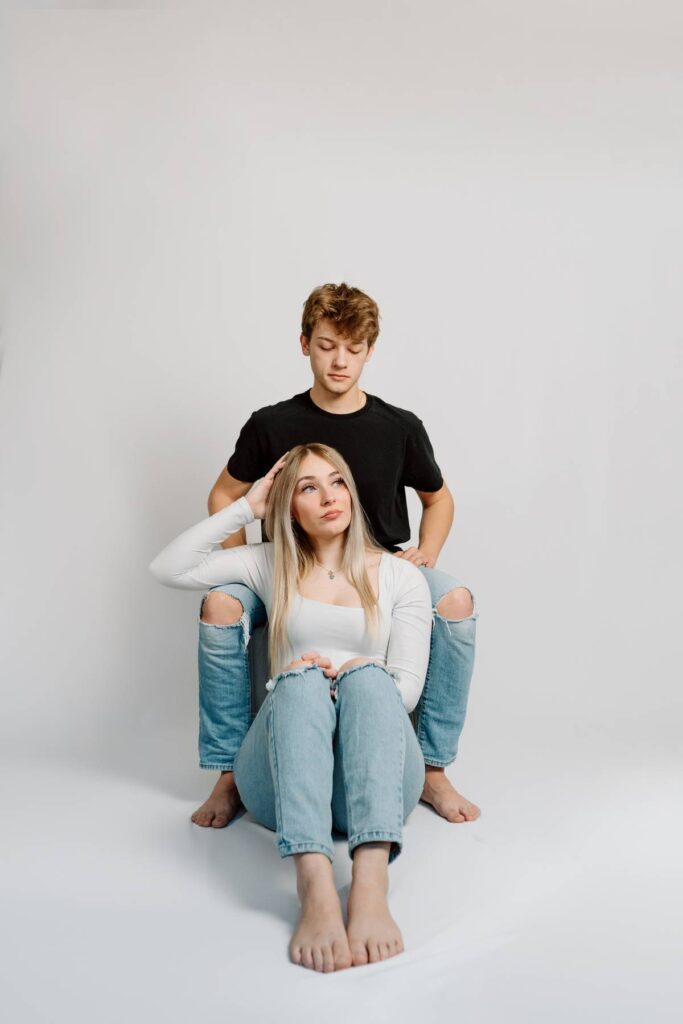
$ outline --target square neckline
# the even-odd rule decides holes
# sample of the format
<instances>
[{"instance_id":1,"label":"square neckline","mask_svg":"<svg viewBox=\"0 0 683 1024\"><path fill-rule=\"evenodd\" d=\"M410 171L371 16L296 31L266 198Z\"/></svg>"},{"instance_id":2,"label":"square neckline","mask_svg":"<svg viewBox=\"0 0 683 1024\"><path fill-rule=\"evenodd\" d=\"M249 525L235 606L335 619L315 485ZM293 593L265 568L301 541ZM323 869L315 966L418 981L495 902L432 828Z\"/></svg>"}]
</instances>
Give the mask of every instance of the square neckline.
<instances>
[{"instance_id":1,"label":"square neckline","mask_svg":"<svg viewBox=\"0 0 683 1024\"><path fill-rule=\"evenodd\" d=\"M330 602L325 602L305 597L299 593L298 588L296 594L300 600L330 608L338 608L338 609L364 612L363 606L352 606L335 604ZM390 553L383 550L379 561L377 602L380 603L384 592L382 573L384 562L384 557Z\"/></svg>"}]
</instances>

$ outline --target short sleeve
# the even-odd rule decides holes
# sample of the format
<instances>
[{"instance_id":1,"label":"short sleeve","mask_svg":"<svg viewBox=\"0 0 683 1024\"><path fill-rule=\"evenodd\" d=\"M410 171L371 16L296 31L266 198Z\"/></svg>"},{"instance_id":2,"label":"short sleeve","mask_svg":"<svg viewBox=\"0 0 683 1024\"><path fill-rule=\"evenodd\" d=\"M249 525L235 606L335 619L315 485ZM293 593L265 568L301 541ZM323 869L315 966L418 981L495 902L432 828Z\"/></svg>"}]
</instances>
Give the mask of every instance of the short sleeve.
<instances>
[{"instance_id":1,"label":"short sleeve","mask_svg":"<svg viewBox=\"0 0 683 1024\"><path fill-rule=\"evenodd\" d=\"M406 445L403 471L401 483L405 486L420 491L432 492L437 491L443 486L444 481L439 467L435 459L434 452L429 437L421 420L415 418L415 423L411 425L408 435Z\"/></svg>"},{"instance_id":2,"label":"short sleeve","mask_svg":"<svg viewBox=\"0 0 683 1024\"><path fill-rule=\"evenodd\" d=\"M252 414L241 430L234 451L227 464L227 470L235 479L248 483L253 483L263 475L262 466L262 458L256 414Z\"/></svg>"}]
</instances>

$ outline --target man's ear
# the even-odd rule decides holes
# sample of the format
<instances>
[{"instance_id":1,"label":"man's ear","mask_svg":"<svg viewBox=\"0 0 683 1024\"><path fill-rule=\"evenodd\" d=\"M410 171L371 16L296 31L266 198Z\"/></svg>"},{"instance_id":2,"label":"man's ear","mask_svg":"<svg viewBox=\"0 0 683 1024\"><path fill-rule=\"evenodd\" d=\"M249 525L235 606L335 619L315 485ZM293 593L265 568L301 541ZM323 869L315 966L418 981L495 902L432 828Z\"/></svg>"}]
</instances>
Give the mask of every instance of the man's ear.
<instances>
[{"instance_id":1,"label":"man's ear","mask_svg":"<svg viewBox=\"0 0 683 1024\"><path fill-rule=\"evenodd\" d=\"M373 353L375 349L375 344L373 344L369 349L365 361L365 363L369 362Z\"/></svg>"},{"instance_id":2,"label":"man's ear","mask_svg":"<svg viewBox=\"0 0 683 1024\"><path fill-rule=\"evenodd\" d=\"M308 338L302 333L300 336L300 341L302 352L305 356L310 356L310 343Z\"/></svg>"}]
</instances>

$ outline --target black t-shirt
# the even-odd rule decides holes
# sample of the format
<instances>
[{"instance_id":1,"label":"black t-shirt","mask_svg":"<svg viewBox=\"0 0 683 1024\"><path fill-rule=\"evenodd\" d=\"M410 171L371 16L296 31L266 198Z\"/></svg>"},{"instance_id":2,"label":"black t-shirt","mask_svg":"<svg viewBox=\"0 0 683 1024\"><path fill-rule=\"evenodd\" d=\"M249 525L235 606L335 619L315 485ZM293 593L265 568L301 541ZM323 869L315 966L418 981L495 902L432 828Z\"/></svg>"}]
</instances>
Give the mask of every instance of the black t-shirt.
<instances>
[{"instance_id":1,"label":"black t-shirt","mask_svg":"<svg viewBox=\"0 0 683 1024\"><path fill-rule=\"evenodd\" d=\"M355 412L343 414L330 413L317 406L307 391L289 399L255 411L241 430L234 452L227 464L227 470L235 478L244 482L253 482L263 476L286 451L299 444L314 442L324 443L338 450L350 465L360 498L378 544L392 551L411 537L404 487L433 493L443 486L443 478L435 459L431 443L421 420L411 412L393 406L375 396L366 393L366 404Z\"/></svg>"}]
</instances>

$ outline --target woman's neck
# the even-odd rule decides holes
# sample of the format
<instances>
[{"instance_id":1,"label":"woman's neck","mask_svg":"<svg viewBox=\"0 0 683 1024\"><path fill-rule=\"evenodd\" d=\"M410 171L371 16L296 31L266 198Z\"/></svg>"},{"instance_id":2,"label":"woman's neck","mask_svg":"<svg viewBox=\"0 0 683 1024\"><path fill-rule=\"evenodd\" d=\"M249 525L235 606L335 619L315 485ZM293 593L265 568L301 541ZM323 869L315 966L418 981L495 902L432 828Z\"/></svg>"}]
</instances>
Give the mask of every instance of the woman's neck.
<instances>
[{"instance_id":1,"label":"woman's neck","mask_svg":"<svg viewBox=\"0 0 683 1024\"><path fill-rule=\"evenodd\" d=\"M314 555L317 561L326 568L338 568L341 564L343 558L344 548L344 541L342 536L324 540L309 538Z\"/></svg>"}]
</instances>

